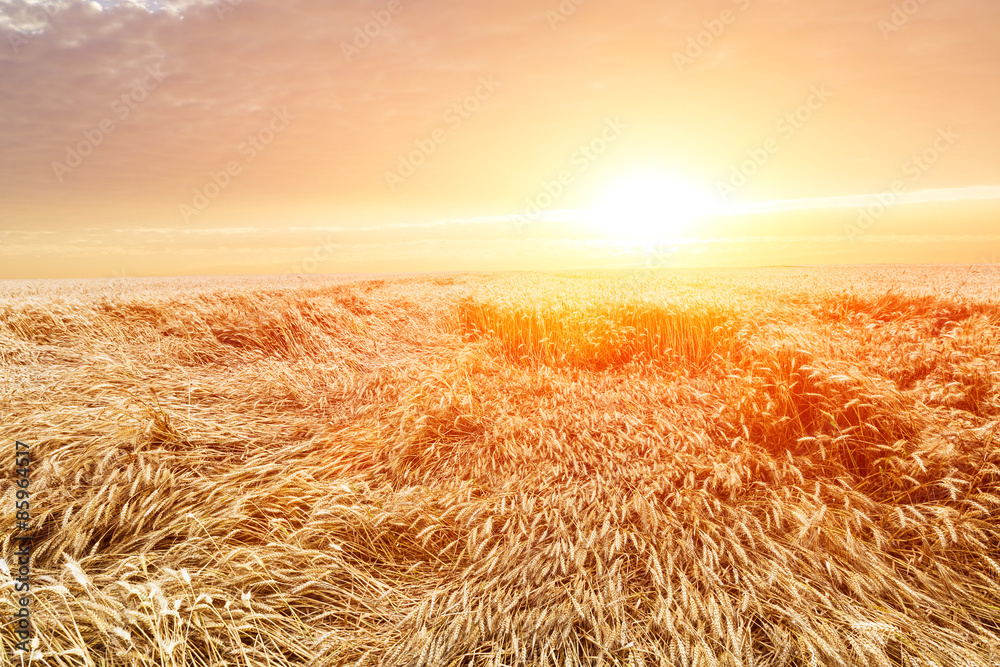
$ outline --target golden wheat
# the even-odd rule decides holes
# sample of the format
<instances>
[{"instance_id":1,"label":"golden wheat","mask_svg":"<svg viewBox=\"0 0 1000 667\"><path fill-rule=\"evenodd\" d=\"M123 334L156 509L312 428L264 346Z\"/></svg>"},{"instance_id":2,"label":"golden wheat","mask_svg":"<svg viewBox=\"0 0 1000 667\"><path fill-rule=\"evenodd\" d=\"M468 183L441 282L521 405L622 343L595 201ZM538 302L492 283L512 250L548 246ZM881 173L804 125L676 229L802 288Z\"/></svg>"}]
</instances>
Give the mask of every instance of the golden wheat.
<instances>
[{"instance_id":1,"label":"golden wheat","mask_svg":"<svg viewBox=\"0 0 1000 667\"><path fill-rule=\"evenodd\" d=\"M260 279L200 284L176 280L113 292L98 284L0 284L0 425L5 436L32 443L33 660L55 665L658 665L998 665L1000 656L1000 451L995 447L1000 401L1000 273L985 271L941 292L950 268L864 268L653 273L640 284L619 274L466 276L365 281ZM8 563L14 556L14 470L3 472L0 540ZM0 629L0 662L19 665L13 631ZM10 568L0 568L0 586L13 589ZM14 597L3 596L0 613L13 613Z\"/></svg>"}]
</instances>

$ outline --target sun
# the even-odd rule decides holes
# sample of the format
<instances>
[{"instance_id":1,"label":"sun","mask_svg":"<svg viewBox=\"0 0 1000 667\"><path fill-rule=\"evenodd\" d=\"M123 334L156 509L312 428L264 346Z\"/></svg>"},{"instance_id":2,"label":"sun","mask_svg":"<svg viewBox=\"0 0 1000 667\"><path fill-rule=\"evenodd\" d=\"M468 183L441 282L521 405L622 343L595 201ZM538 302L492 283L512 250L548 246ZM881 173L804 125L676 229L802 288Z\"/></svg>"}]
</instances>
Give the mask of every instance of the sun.
<instances>
[{"instance_id":1,"label":"sun","mask_svg":"<svg viewBox=\"0 0 1000 667\"><path fill-rule=\"evenodd\" d=\"M619 179L598 195L589 210L589 215L597 228L612 237L647 242L689 235L694 232L697 222L719 212L720 207L710 191L690 181L666 172L641 172Z\"/></svg>"}]
</instances>

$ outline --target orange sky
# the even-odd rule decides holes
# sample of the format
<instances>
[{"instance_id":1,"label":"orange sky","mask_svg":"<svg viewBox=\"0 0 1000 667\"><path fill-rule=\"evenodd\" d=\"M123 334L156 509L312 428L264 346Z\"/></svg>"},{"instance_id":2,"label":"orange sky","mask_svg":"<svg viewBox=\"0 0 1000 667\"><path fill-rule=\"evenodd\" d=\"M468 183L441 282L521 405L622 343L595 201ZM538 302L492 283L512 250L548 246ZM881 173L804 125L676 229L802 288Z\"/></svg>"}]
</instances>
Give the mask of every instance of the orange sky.
<instances>
[{"instance_id":1,"label":"orange sky","mask_svg":"<svg viewBox=\"0 0 1000 667\"><path fill-rule=\"evenodd\" d=\"M666 172L727 201L730 215L699 222L687 231L704 242L670 243L669 261L678 265L840 262L995 262L1000 248L1000 129L995 121L1000 102L1000 4L990 0L724 0L686 3L631 0L384 1L254 0L107 2L0 0L0 277L99 276L187 273L323 272L634 265L649 262L649 248L625 248L609 224L596 231L582 223L580 211L628 175ZM539 214L523 225L516 218L540 200Z\"/></svg>"}]
</instances>

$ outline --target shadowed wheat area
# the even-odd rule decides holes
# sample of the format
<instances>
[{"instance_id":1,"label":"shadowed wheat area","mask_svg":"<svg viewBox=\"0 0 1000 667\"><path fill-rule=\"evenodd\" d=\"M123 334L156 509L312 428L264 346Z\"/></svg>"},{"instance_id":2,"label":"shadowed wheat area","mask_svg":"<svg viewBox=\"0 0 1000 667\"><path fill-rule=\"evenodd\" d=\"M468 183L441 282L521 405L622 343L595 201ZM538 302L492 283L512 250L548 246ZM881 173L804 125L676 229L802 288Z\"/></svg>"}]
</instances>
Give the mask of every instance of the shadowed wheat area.
<instances>
[{"instance_id":1,"label":"shadowed wheat area","mask_svg":"<svg viewBox=\"0 0 1000 667\"><path fill-rule=\"evenodd\" d=\"M0 428L4 437L0 526L5 563L16 563L14 438L31 444L34 661L49 665L691 665L1000 666L1000 269L982 266L492 275L307 279L131 280L116 288L101 282L10 282L0 284ZM0 630L2 664L28 663L9 623ZM17 605L11 573L0 567L0 611L7 624Z\"/></svg>"}]
</instances>

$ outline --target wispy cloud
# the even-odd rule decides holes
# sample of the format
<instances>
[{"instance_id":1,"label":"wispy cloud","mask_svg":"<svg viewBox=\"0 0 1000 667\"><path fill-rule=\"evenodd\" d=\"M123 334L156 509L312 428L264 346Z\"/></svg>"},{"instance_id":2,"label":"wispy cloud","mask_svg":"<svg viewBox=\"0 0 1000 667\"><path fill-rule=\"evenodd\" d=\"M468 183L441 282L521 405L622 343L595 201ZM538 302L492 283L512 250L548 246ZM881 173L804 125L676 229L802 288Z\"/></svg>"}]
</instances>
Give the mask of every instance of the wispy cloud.
<instances>
[{"instance_id":1,"label":"wispy cloud","mask_svg":"<svg viewBox=\"0 0 1000 667\"><path fill-rule=\"evenodd\" d=\"M872 193L819 198L780 200L739 204L733 205L726 210L729 215L739 215L768 212L863 207L879 203L879 193ZM1000 186L972 186L974 187L933 189L899 194L895 196L895 204L916 204L921 203L989 200L1000 199Z\"/></svg>"}]
</instances>

